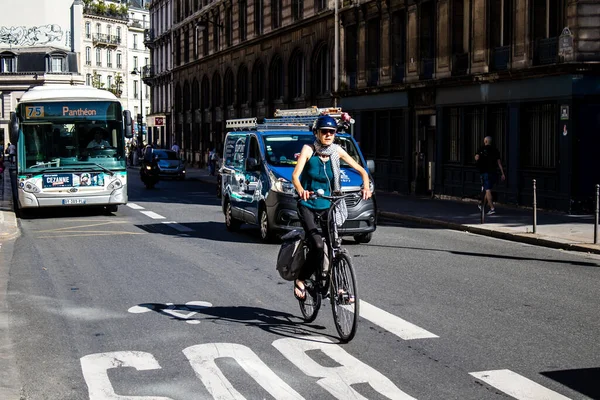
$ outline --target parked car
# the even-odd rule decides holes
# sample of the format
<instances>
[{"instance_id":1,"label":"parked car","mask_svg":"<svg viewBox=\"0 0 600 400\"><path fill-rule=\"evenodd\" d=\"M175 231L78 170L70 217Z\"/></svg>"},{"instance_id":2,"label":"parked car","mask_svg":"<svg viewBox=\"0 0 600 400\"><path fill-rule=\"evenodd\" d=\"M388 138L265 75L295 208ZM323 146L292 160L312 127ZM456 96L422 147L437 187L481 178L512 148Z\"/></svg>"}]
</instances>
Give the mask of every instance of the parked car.
<instances>
[{"instance_id":1,"label":"parked car","mask_svg":"<svg viewBox=\"0 0 600 400\"><path fill-rule=\"evenodd\" d=\"M220 190L218 194L221 198L227 229L231 231L236 230L243 223L257 225L260 229L261 240L267 242L294 229L302 229L297 210L296 192L291 182L291 176L303 145L313 143L314 137L308 126L302 128L273 123L257 124L251 120L249 130L242 130L245 120L231 120L231 126L235 129L227 133L224 144L223 163L219 173ZM348 218L339 231L341 236L350 236L360 243L369 242L376 227L377 211L375 197L367 200L357 199L347 200ZM374 161L366 161L354 139L350 134L340 133L336 136L336 143L340 144L358 163L371 172L374 168ZM362 183L360 175L342 161L341 168L342 192L360 192Z\"/></svg>"},{"instance_id":2,"label":"parked car","mask_svg":"<svg viewBox=\"0 0 600 400\"><path fill-rule=\"evenodd\" d=\"M181 159L175 151L164 149L153 149L152 151L153 157L156 157L158 162L159 174L161 178L168 177L175 179L185 179L186 174L185 161Z\"/></svg>"}]
</instances>

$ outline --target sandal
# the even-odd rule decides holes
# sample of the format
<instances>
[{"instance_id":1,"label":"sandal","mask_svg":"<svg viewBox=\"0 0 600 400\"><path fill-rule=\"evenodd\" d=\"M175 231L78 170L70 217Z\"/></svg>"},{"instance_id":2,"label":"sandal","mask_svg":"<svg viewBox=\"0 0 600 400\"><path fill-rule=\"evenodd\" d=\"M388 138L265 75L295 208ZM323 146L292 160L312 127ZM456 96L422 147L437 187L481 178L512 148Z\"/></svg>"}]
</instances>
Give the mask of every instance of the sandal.
<instances>
[{"instance_id":1,"label":"sandal","mask_svg":"<svg viewBox=\"0 0 600 400\"><path fill-rule=\"evenodd\" d=\"M306 299L306 287L302 288L302 287L298 285L298 281L296 279L294 282L294 296L300 301L305 301ZM302 294L302 296L298 296L297 292L296 294L296 289L298 289Z\"/></svg>"}]
</instances>

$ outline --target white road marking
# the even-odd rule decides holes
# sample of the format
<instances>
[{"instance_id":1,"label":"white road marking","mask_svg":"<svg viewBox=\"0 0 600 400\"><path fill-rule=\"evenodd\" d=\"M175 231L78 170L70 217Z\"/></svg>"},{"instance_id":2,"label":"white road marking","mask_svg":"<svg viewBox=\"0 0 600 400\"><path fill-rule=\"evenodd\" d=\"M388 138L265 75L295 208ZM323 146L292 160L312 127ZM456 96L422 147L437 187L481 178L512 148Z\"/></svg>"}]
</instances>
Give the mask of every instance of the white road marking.
<instances>
[{"instance_id":1,"label":"white road marking","mask_svg":"<svg viewBox=\"0 0 600 400\"><path fill-rule=\"evenodd\" d=\"M107 373L108 369L116 368L131 367L139 371L162 369L161 368L154 356L150 353L134 351L121 351L86 355L80 359L83 376L88 387L89 399L92 400L173 400L169 397L149 396L122 396L116 394Z\"/></svg>"},{"instance_id":2,"label":"white road marking","mask_svg":"<svg viewBox=\"0 0 600 400\"><path fill-rule=\"evenodd\" d=\"M180 224L175 221L163 221L162 223L167 225L181 232L193 232L194 230L190 228Z\"/></svg>"},{"instance_id":3,"label":"white road marking","mask_svg":"<svg viewBox=\"0 0 600 400\"><path fill-rule=\"evenodd\" d=\"M233 386L216 364L215 360L223 357L232 358L266 391L276 399L304 400L305 399L286 383L277 375L249 348L240 344L224 343L208 343L189 347L183 350L197 376L203 383L214 399L225 400L229 399L238 400L246 399Z\"/></svg>"},{"instance_id":4,"label":"white road marking","mask_svg":"<svg viewBox=\"0 0 600 400\"><path fill-rule=\"evenodd\" d=\"M360 300L360 316L366 319L405 340L421 339L428 338L437 338L440 337L420 327L379 308L372 305L363 300Z\"/></svg>"},{"instance_id":5,"label":"white road marking","mask_svg":"<svg viewBox=\"0 0 600 400\"><path fill-rule=\"evenodd\" d=\"M166 303L165 306L157 309L150 305L145 306L141 305L134 306L128 309L128 312L136 314L154 311L165 313L179 319L185 320L189 324L199 324L201 320L189 319L198 312L192 310L205 307L212 307L212 303L204 301L191 301L184 304L186 307L182 307L176 308L173 303Z\"/></svg>"},{"instance_id":6,"label":"white road marking","mask_svg":"<svg viewBox=\"0 0 600 400\"><path fill-rule=\"evenodd\" d=\"M366 399L351 386L355 384L368 383L372 389L389 399L400 400L414 400L414 398L402 391L390 380L378 371L349 354L341 346L333 344L330 340L324 337L304 336L305 337L278 339L271 344L280 351L284 356L308 376L318 379L316 383L337 399ZM339 365L333 366L324 366L315 361L307 352L319 349Z\"/></svg>"},{"instance_id":7,"label":"white road marking","mask_svg":"<svg viewBox=\"0 0 600 400\"><path fill-rule=\"evenodd\" d=\"M140 210L144 209L144 207L137 205L139 204L133 203L127 203L126 205L131 208L136 210Z\"/></svg>"},{"instance_id":8,"label":"white road marking","mask_svg":"<svg viewBox=\"0 0 600 400\"><path fill-rule=\"evenodd\" d=\"M153 219L165 219L165 217L158 214L154 212L150 211L141 211L141 213Z\"/></svg>"},{"instance_id":9,"label":"white road marking","mask_svg":"<svg viewBox=\"0 0 600 400\"><path fill-rule=\"evenodd\" d=\"M508 369L502 370L494 370L469 373L474 377L518 400L570 400L569 398L544 387Z\"/></svg>"}]
</instances>

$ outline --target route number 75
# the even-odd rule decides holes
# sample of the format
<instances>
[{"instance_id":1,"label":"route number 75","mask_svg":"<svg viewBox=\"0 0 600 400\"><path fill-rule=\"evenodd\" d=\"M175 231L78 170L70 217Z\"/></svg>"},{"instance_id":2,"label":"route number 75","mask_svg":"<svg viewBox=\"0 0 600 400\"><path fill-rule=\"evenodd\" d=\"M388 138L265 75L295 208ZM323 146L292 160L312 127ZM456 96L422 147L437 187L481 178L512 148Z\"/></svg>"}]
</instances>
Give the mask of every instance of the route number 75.
<instances>
[{"instance_id":1,"label":"route number 75","mask_svg":"<svg viewBox=\"0 0 600 400\"><path fill-rule=\"evenodd\" d=\"M26 107L26 117L27 119L38 118L44 117L44 107L42 106L28 106L30 107Z\"/></svg>"}]
</instances>

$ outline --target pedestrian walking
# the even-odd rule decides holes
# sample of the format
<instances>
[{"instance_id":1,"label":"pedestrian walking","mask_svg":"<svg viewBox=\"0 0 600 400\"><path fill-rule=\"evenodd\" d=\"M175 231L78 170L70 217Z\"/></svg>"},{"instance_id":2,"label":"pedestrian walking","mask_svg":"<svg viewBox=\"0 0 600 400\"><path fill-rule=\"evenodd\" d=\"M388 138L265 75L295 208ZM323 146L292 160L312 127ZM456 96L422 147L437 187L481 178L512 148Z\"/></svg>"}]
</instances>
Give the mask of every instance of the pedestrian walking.
<instances>
[{"instance_id":1,"label":"pedestrian walking","mask_svg":"<svg viewBox=\"0 0 600 400\"><path fill-rule=\"evenodd\" d=\"M16 147L14 144L10 143L9 144L7 148L7 151L9 155L9 160L12 165L14 165L16 162Z\"/></svg>"},{"instance_id":2,"label":"pedestrian walking","mask_svg":"<svg viewBox=\"0 0 600 400\"><path fill-rule=\"evenodd\" d=\"M492 145L492 137L486 136L484 139L484 146L475 154L475 158L480 174L482 186L485 191L485 200L483 205L479 205L480 210L487 203L489 207L488 215L495 214L495 208L493 203L492 190L497 181L497 170L500 169L501 173L501 180L504 181L505 177L498 149Z\"/></svg>"},{"instance_id":3,"label":"pedestrian walking","mask_svg":"<svg viewBox=\"0 0 600 400\"><path fill-rule=\"evenodd\" d=\"M171 150L176 152L179 157L180 147L177 143L178 142L174 142L173 146L172 144Z\"/></svg>"}]
</instances>

